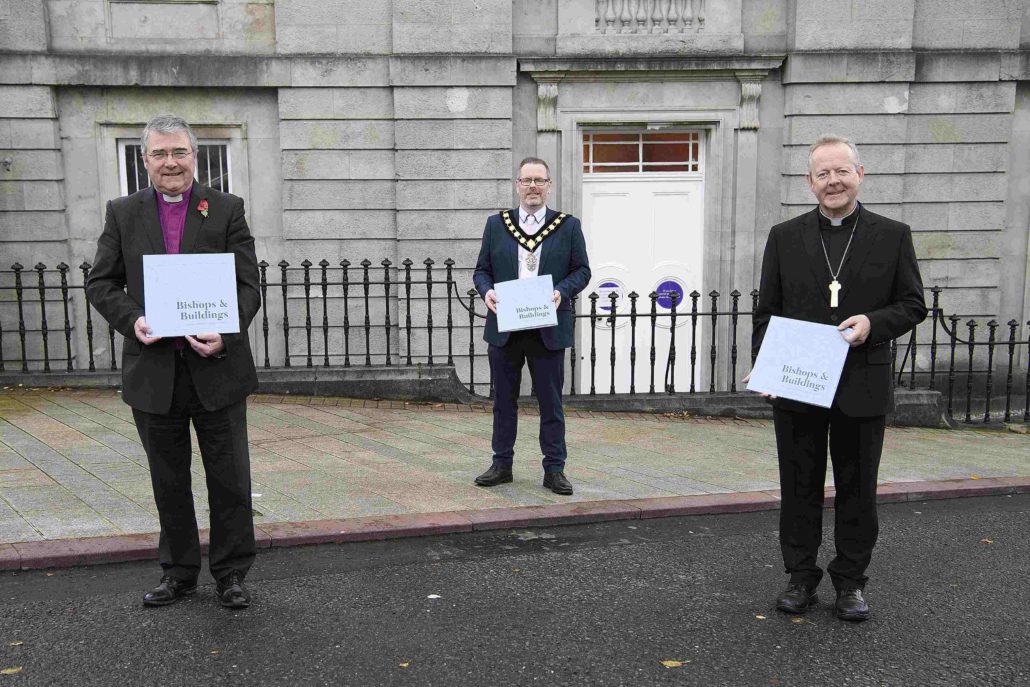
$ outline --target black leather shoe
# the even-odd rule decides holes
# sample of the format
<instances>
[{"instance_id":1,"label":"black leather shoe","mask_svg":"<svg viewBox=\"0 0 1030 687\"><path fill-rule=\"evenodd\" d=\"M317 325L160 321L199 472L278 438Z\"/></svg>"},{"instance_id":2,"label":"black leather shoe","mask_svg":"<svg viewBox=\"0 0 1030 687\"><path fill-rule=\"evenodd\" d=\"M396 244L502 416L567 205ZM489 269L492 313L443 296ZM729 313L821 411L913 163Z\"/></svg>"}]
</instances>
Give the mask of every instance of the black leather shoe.
<instances>
[{"instance_id":1,"label":"black leather shoe","mask_svg":"<svg viewBox=\"0 0 1030 687\"><path fill-rule=\"evenodd\" d=\"M159 585L144 595L142 603L146 606L162 606L174 603L184 597L195 593L197 588L196 580L183 580L168 576L162 576Z\"/></svg>"},{"instance_id":2,"label":"black leather shoe","mask_svg":"<svg viewBox=\"0 0 1030 687\"><path fill-rule=\"evenodd\" d=\"M818 603L818 597L814 589L809 589L804 583L791 583L786 590L777 597L776 602L776 608L781 611L792 614L803 614L813 607Z\"/></svg>"},{"instance_id":3,"label":"black leather shoe","mask_svg":"<svg viewBox=\"0 0 1030 687\"><path fill-rule=\"evenodd\" d=\"M870 609L868 604L864 598L861 590L853 588L846 588L838 591L835 606L835 614L840 619L848 621L862 621L867 620L870 616Z\"/></svg>"},{"instance_id":4,"label":"black leather shoe","mask_svg":"<svg viewBox=\"0 0 1030 687\"><path fill-rule=\"evenodd\" d=\"M223 607L239 609L246 608L251 604L251 597L248 590L243 583L243 577L241 573L235 570L217 581L216 592L219 602Z\"/></svg>"},{"instance_id":5,"label":"black leather shoe","mask_svg":"<svg viewBox=\"0 0 1030 687\"><path fill-rule=\"evenodd\" d=\"M565 476L563 472L553 472L551 473L545 473L543 481L543 486L549 489L553 492L560 495L569 495L573 494L573 487L571 483Z\"/></svg>"},{"instance_id":6,"label":"black leather shoe","mask_svg":"<svg viewBox=\"0 0 1030 687\"><path fill-rule=\"evenodd\" d=\"M490 487L505 483L511 483L513 480L512 469L506 468L493 464L487 471L480 475L475 480L475 484L479 486Z\"/></svg>"}]
</instances>

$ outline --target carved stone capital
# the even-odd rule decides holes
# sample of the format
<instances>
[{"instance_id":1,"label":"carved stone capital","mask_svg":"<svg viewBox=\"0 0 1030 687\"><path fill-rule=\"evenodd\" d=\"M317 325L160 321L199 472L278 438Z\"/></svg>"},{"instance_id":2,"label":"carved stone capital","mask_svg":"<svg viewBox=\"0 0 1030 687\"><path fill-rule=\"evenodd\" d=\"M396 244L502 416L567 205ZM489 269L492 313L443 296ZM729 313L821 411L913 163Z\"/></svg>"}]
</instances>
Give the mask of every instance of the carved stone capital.
<instances>
[{"instance_id":1,"label":"carved stone capital","mask_svg":"<svg viewBox=\"0 0 1030 687\"><path fill-rule=\"evenodd\" d=\"M535 79L538 85L537 98L537 132L558 132L557 110L558 96L558 82L561 77L553 78L543 77L536 75Z\"/></svg>"},{"instance_id":2,"label":"carved stone capital","mask_svg":"<svg viewBox=\"0 0 1030 687\"><path fill-rule=\"evenodd\" d=\"M746 76L738 75L741 91L739 109L739 129L746 130L756 130L760 127L758 106L761 92L761 83L762 77L756 76Z\"/></svg>"}]
</instances>

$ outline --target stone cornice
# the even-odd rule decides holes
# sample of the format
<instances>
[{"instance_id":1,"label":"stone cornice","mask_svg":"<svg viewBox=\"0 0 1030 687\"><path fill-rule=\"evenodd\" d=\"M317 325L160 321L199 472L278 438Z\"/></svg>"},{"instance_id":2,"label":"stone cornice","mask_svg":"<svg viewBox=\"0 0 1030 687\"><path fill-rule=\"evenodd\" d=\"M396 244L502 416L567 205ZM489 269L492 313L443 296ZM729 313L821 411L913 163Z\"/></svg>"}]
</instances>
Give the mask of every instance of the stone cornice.
<instances>
[{"instance_id":1,"label":"stone cornice","mask_svg":"<svg viewBox=\"0 0 1030 687\"><path fill-rule=\"evenodd\" d=\"M538 82L559 80L564 81L697 81L732 78L743 73L761 77L783 65L785 55L762 55L756 56L722 55L720 56L633 58L519 58L519 71L528 74Z\"/></svg>"},{"instance_id":2,"label":"stone cornice","mask_svg":"<svg viewBox=\"0 0 1030 687\"><path fill-rule=\"evenodd\" d=\"M270 55L242 55L198 54L180 55L101 53L61 54L0 52L0 84L62 86L227 87L345 87L406 85L515 85L515 56L477 55Z\"/></svg>"}]
</instances>

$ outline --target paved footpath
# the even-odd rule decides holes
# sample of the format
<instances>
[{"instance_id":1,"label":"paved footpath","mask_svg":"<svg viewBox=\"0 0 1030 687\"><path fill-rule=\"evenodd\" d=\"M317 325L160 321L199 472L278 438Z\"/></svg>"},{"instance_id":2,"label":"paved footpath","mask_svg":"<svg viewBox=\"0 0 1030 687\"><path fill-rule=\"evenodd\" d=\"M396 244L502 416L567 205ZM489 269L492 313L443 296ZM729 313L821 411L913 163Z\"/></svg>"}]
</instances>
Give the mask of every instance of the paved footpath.
<instances>
[{"instance_id":1,"label":"paved footpath","mask_svg":"<svg viewBox=\"0 0 1030 687\"><path fill-rule=\"evenodd\" d=\"M556 496L541 486L536 410L524 410L513 484L487 489L475 487L472 479L489 465L491 416L485 407L325 398L256 396L248 403L255 515L260 546L356 540L514 526L777 508L778 482L771 421L625 413L570 411L568 417L569 476L575 487L574 497ZM154 557L158 526L145 457L128 408L115 390L8 389L0 391L0 570ZM994 429L941 430L889 428L880 472L882 501L1030 491L1030 437ZM198 454L193 466L197 516L203 527L208 517L202 467Z\"/></svg>"}]
</instances>

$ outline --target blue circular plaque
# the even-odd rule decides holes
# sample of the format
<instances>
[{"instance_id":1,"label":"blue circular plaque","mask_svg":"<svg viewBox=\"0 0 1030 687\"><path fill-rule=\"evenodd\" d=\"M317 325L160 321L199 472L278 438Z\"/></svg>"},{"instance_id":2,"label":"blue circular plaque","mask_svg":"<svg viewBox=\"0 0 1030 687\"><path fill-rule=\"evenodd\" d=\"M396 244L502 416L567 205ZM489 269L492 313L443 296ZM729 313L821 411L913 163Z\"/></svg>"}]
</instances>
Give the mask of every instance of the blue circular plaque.
<instances>
[{"instance_id":1,"label":"blue circular plaque","mask_svg":"<svg viewBox=\"0 0 1030 687\"><path fill-rule=\"evenodd\" d=\"M671 310L673 294L675 294L677 311L682 310L685 296L685 290L682 284L678 280L672 279L666 279L659 284L654 290L658 295L657 302L658 306L667 310Z\"/></svg>"}]
</instances>

